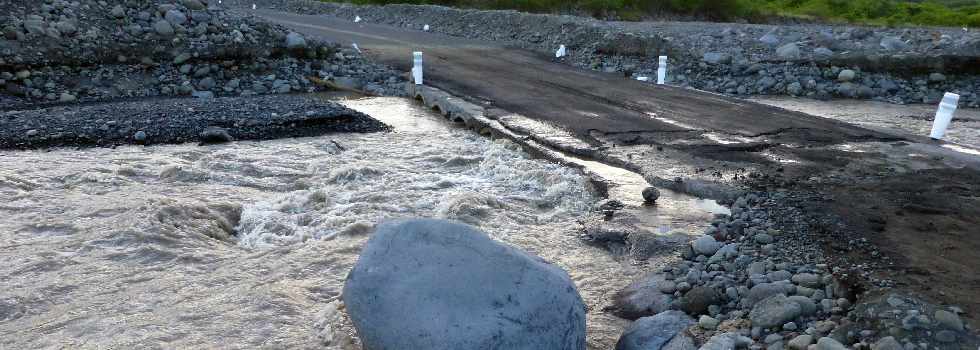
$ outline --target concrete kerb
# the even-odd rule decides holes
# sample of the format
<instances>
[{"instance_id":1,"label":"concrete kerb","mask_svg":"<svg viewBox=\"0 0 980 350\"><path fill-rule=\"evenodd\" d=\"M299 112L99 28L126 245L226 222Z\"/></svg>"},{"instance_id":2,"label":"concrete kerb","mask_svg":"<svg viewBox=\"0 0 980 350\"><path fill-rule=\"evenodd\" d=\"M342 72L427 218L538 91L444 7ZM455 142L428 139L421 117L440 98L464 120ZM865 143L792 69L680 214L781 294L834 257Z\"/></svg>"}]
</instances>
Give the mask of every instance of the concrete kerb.
<instances>
[{"instance_id":1,"label":"concrete kerb","mask_svg":"<svg viewBox=\"0 0 980 350\"><path fill-rule=\"evenodd\" d=\"M609 182L594 172L577 163L566 160L560 153L526 135L519 134L507 128L498 121L487 117L485 108L462 99L439 89L423 85L410 84L405 84L408 95L419 101L425 106L437 111L448 120L465 125L469 129L491 138L503 138L514 142L522 147L522 149L534 157L548 160L564 166L580 169L589 179L595 193L602 198L608 198Z\"/></svg>"},{"instance_id":2,"label":"concrete kerb","mask_svg":"<svg viewBox=\"0 0 980 350\"><path fill-rule=\"evenodd\" d=\"M432 108L451 121L460 123L482 135L494 138L503 137L516 143L532 156L549 160L563 165L580 169L590 178L597 193L604 198L608 196L609 182L597 174L576 163L566 160L559 151L562 151L599 160L605 163L639 173L651 185L698 197L731 202L745 191L726 184L690 178L679 181L675 179L667 179L645 172L643 168L625 160L610 156L595 150L588 152L576 149L563 149L562 145L553 145L543 142L532 135L518 133L508 128L499 121L487 117L484 108L442 90L428 86L406 83L407 94L420 101L427 107Z\"/></svg>"}]
</instances>

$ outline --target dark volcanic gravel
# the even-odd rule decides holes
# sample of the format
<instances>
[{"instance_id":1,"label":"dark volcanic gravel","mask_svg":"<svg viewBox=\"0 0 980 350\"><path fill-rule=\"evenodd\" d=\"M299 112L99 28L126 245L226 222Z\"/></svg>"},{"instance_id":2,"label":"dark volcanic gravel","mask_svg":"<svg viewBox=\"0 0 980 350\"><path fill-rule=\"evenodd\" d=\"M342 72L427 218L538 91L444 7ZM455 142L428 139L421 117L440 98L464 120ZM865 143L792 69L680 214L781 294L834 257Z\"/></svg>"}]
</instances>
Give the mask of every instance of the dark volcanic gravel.
<instances>
[{"instance_id":1,"label":"dark volcanic gravel","mask_svg":"<svg viewBox=\"0 0 980 350\"><path fill-rule=\"evenodd\" d=\"M122 144L152 144L213 141L215 133L225 132L236 140L258 140L288 137L314 136L332 132L374 132L388 130L388 126L366 115L332 102L320 100L313 95L279 95L271 96L226 97L210 99L155 99L92 104L51 106L43 108L0 111L0 149L27 149L66 146L72 147L111 146Z\"/></svg>"}]
</instances>

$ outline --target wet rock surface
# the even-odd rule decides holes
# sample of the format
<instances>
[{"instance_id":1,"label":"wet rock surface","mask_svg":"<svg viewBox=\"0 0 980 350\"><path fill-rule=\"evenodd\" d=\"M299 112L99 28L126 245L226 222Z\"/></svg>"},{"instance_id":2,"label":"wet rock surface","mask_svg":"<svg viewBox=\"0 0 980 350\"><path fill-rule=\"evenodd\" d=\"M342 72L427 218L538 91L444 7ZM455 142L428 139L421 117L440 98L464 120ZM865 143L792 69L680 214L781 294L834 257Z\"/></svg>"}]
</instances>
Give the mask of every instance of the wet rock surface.
<instances>
[{"instance_id":1,"label":"wet rock surface","mask_svg":"<svg viewBox=\"0 0 980 350\"><path fill-rule=\"evenodd\" d=\"M244 97L223 97L205 100L182 98L162 98L77 105L71 104L20 110L0 111L0 149L25 149L51 147L66 147L111 146L123 144L157 144L191 142L214 143L236 140L260 140L285 137L316 136L332 132L374 132L388 130L388 126L364 114L309 95L269 95Z\"/></svg>"},{"instance_id":2,"label":"wet rock surface","mask_svg":"<svg viewBox=\"0 0 980 350\"><path fill-rule=\"evenodd\" d=\"M625 72L632 76L656 76L659 55L669 55L668 83L732 95L790 95L824 99L834 97L871 99L901 103L936 103L946 91L962 94L961 106L980 107L980 80L977 76L980 59L980 33L952 28L895 28L825 25L800 25L786 26L725 23L673 22L641 23L600 21L583 17L528 14L511 11L481 11L432 6L390 5L384 6L357 6L297 0L256 0L260 6L307 14L324 14L345 18L361 17L366 21L420 30L427 23L432 31L462 37L505 42L552 54L559 45L568 46L568 55L562 60L577 66L608 72ZM856 73L852 82L837 81L842 70L851 70Z\"/></svg>"},{"instance_id":3,"label":"wet rock surface","mask_svg":"<svg viewBox=\"0 0 980 350\"><path fill-rule=\"evenodd\" d=\"M356 79L367 92L379 95L403 95L401 74L387 67L369 62L354 49L307 38L278 26L227 9L216 0L175 2L159 0L125 1L14 1L0 1L0 7L7 11L0 24L8 35L0 39L0 103L5 106L30 105L53 102L92 101L131 97L175 96L213 97L315 91L337 79Z\"/></svg>"},{"instance_id":4,"label":"wet rock surface","mask_svg":"<svg viewBox=\"0 0 980 350\"><path fill-rule=\"evenodd\" d=\"M348 276L343 295L344 301L366 349L475 349L479 348L580 350L585 348L585 307L570 278L562 269L515 248L496 242L484 233L465 225L439 220L411 220L382 225L374 234ZM674 325L671 329L679 329L684 325Z\"/></svg>"}]
</instances>

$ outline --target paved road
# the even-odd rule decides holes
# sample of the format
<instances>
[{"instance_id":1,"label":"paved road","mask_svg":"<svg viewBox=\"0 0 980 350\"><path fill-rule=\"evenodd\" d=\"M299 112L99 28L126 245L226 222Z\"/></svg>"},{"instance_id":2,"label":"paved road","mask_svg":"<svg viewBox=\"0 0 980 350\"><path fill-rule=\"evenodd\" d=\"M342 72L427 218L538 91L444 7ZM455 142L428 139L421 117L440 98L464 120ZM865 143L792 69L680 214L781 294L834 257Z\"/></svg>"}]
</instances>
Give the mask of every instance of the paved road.
<instances>
[{"instance_id":1,"label":"paved road","mask_svg":"<svg viewBox=\"0 0 980 350\"><path fill-rule=\"evenodd\" d=\"M801 144L887 137L891 136L844 123L714 94L672 87L647 84L624 78L621 74L587 71L552 61L550 57L525 50L505 47L495 44L376 24L354 23L346 19L286 13L260 9L256 14L305 34L348 44L354 42L376 60L406 70L410 68L412 51L423 51L425 55L425 83L467 97L487 106L492 106L562 126L587 139L594 132L618 134L699 130L738 136L779 136L780 141ZM778 135L790 130L793 135Z\"/></svg>"}]
</instances>

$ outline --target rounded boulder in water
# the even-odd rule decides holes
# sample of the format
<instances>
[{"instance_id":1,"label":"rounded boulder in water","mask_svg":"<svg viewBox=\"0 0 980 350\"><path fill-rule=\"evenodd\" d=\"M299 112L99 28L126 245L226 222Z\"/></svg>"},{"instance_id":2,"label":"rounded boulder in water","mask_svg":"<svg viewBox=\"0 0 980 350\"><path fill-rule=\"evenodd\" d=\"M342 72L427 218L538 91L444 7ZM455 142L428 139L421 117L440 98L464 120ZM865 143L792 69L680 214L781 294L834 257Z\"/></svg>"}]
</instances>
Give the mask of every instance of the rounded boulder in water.
<instances>
[{"instance_id":1,"label":"rounded boulder in water","mask_svg":"<svg viewBox=\"0 0 980 350\"><path fill-rule=\"evenodd\" d=\"M641 193L643 198L646 203L655 203L660 196L660 193L658 189L654 187L647 187Z\"/></svg>"},{"instance_id":2,"label":"rounded boulder in water","mask_svg":"<svg viewBox=\"0 0 980 350\"><path fill-rule=\"evenodd\" d=\"M469 226L442 220L425 219L384 223L380 226L362 252L358 261L348 276L343 295L348 312L366 349L532 349L537 350L560 349L576 350L585 349L585 307L574 285L565 271L523 251L492 240L488 235Z\"/></svg>"}]
</instances>

